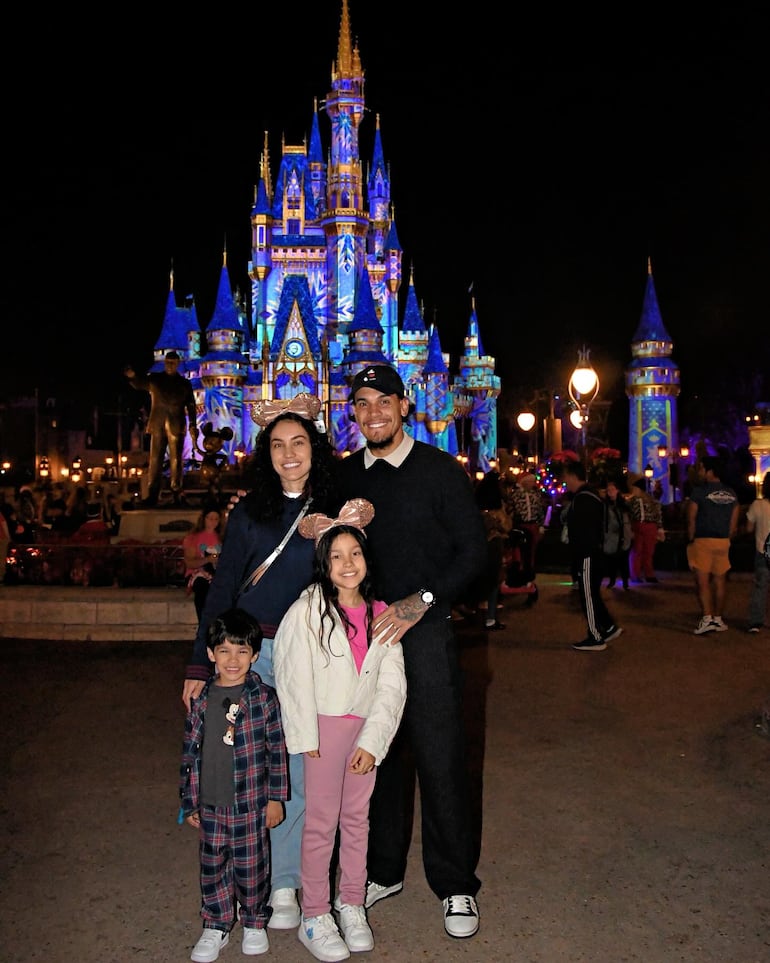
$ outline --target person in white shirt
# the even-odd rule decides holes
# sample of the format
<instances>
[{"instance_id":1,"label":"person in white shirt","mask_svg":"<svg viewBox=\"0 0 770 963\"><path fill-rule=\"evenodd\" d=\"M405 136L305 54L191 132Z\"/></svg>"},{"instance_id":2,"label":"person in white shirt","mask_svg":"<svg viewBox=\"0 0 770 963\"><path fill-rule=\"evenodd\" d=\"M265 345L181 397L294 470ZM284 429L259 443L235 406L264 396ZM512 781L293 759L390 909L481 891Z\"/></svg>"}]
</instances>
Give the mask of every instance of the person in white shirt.
<instances>
[{"instance_id":1,"label":"person in white shirt","mask_svg":"<svg viewBox=\"0 0 770 963\"><path fill-rule=\"evenodd\" d=\"M749 603L748 620L748 632L757 634L764 626L766 614L768 591L770 587L770 564L764 553L765 543L770 533L770 471L765 473L762 486L762 497L751 503L746 514L746 526L749 533L753 532L755 537L755 550L754 581Z\"/></svg>"}]
</instances>

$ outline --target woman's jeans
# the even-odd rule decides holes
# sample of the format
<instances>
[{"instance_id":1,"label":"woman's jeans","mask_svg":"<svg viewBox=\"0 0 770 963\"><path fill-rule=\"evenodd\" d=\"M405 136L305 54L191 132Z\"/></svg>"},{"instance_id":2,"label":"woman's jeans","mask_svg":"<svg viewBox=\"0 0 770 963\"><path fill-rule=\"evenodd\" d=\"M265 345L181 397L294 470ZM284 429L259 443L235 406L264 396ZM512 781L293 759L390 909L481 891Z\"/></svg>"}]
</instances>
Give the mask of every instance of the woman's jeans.
<instances>
[{"instance_id":1,"label":"woman's jeans","mask_svg":"<svg viewBox=\"0 0 770 963\"><path fill-rule=\"evenodd\" d=\"M302 754L289 754L290 799L285 802L285 818L282 823L270 830L271 854L271 891L283 888L299 889L301 881L300 870L301 842L305 812L304 770ZM263 639L259 656L252 668L266 684L275 687L272 653L274 639Z\"/></svg>"}]
</instances>

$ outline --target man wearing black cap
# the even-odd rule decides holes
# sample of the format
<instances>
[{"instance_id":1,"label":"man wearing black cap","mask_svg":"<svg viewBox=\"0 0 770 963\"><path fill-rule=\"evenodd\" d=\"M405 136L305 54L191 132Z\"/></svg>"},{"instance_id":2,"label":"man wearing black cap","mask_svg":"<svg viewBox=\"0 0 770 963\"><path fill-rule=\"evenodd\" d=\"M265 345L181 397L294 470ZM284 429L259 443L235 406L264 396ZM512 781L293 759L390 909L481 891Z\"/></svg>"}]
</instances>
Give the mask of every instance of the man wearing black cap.
<instances>
[{"instance_id":1,"label":"man wearing black cap","mask_svg":"<svg viewBox=\"0 0 770 963\"><path fill-rule=\"evenodd\" d=\"M365 497L375 505L375 517L366 530L376 567L377 592L390 606L373 623L373 636L385 629L387 640L402 641L408 686L407 703L401 729L392 750L380 766L371 803L366 907L403 888L410 832L406 822L406 770L403 750L405 738L409 740L419 778L424 869L429 886L443 903L445 929L449 935L460 938L473 936L479 928L479 915L475 897L481 884L475 874L478 857L469 802L462 717L459 649L451 618L451 606L485 568L486 538L469 479L460 465L448 453L413 439L402 428L410 407L400 375L389 365L372 365L356 374L349 394L357 424L368 445L342 461L340 471L344 498Z\"/></svg>"},{"instance_id":2,"label":"man wearing black cap","mask_svg":"<svg viewBox=\"0 0 770 963\"><path fill-rule=\"evenodd\" d=\"M182 455L185 433L185 412L194 447L197 442L196 405L191 382L177 371L180 358L176 351L168 351L164 358L164 371L141 376L129 365L123 371L134 389L149 391L151 398L151 407L147 429L151 437L148 476L148 495L142 504L149 508L157 504L161 488L164 457L167 448L170 468L170 483L175 503L179 502L182 485Z\"/></svg>"}]
</instances>

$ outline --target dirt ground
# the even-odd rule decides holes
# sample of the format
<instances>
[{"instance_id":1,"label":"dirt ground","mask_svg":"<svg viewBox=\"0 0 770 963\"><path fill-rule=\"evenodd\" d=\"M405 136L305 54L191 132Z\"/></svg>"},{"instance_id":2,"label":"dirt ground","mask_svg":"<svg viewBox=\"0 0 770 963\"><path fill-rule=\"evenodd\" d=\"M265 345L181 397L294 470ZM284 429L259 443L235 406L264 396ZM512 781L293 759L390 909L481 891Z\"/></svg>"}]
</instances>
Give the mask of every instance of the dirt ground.
<instances>
[{"instance_id":1,"label":"dirt ground","mask_svg":"<svg viewBox=\"0 0 770 963\"><path fill-rule=\"evenodd\" d=\"M770 959L770 744L757 725L761 707L770 694L770 628L755 636L744 631L750 576L731 577L727 610L728 633L694 637L698 612L689 575L661 573L661 583L605 592L611 610L626 632L603 653L575 653L568 644L584 635L576 595L562 576L541 577L539 603L527 610L519 597L505 599L505 631L485 634L475 626L460 626L466 675L469 754L481 831L481 932L472 940L453 941L443 933L441 906L424 882L417 819L404 892L369 911L377 946L360 961L509 961L519 963L767 963ZM191 641L129 644L38 642L0 640L6 722L0 733L0 797L3 831L0 849L0 959L5 963L185 962L200 931L196 840L192 829L177 824L177 776L183 727L181 680ZM271 950L263 959L293 963L312 959L293 933L270 930ZM242 959L238 929L219 959L227 963Z\"/></svg>"}]
</instances>

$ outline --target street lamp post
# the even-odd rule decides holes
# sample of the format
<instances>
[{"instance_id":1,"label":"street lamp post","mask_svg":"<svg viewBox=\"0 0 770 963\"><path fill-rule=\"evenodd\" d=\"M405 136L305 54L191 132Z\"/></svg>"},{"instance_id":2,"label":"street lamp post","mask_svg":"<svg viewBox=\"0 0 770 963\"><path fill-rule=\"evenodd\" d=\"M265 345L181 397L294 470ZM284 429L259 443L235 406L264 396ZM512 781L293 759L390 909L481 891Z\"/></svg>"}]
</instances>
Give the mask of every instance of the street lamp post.
<instances>
[{"instance_id":1,"label":"street lamp post","mask_svg":"<svg viewBox=\"0 0 770 963\"><path fill-rule=\"evenodd\" d=\"M587 460L587 426L590 415L590 407L598 395L600 385L598 376L590 361L590 351L584 346L578 353L578 363L570 377L568 387L569 396L576 408L570 416L571 423L581 431L583 458Z\"/></svg>"},{"instance_id":2,"label":"street lamp post","mask_svg":"<svg viewBox=\"0 0 770 963\"><path fill-rule=\"evenodd\" d=\"M529 410L525 410L518 415L516 421L520 430L528 434L535 428L534 442L535 456L535 461L537 465L538 445L537 427L536 424L537 420L535 414ZM529 455L529 444L528 446L527 455Z\"/></svg>"}]
</instances>

